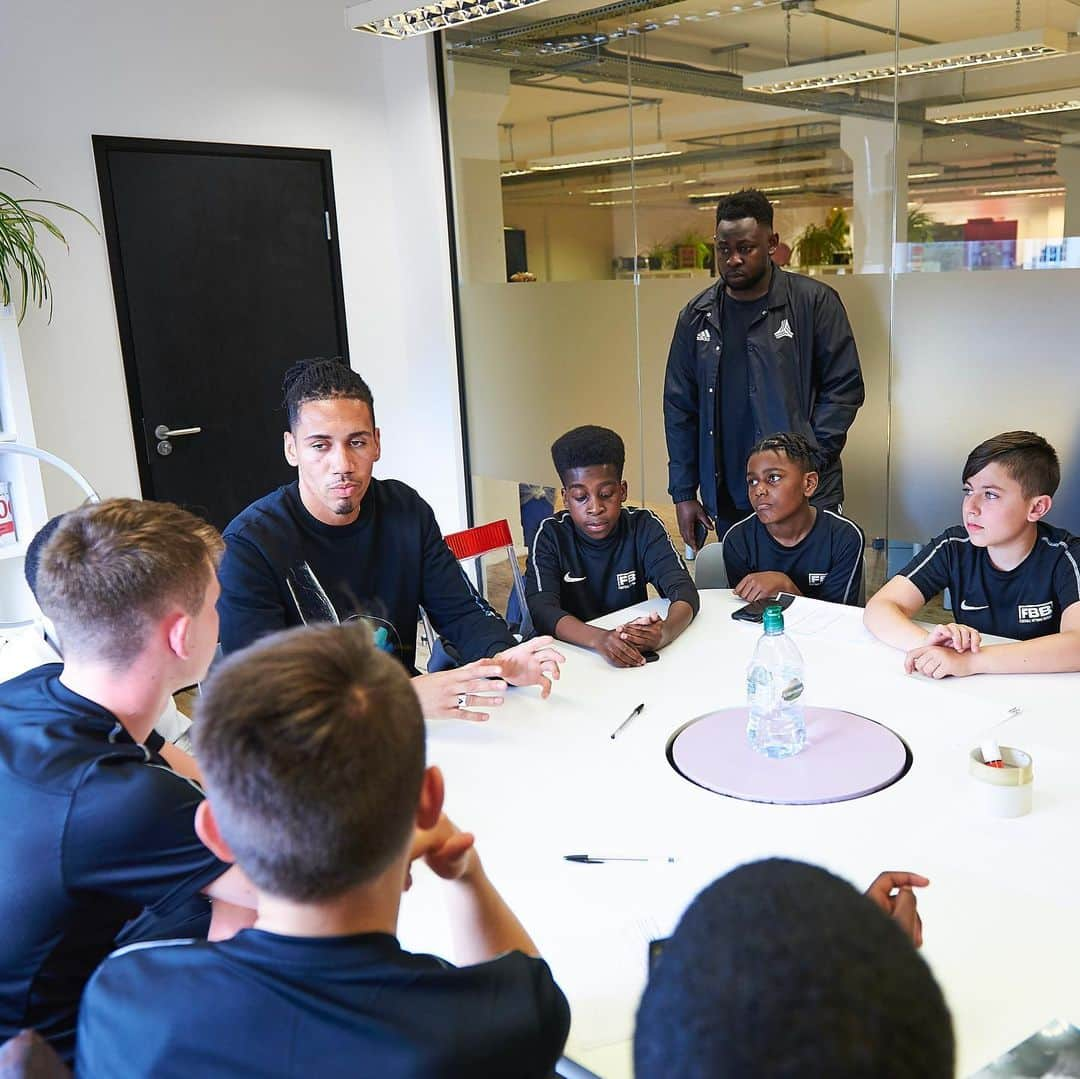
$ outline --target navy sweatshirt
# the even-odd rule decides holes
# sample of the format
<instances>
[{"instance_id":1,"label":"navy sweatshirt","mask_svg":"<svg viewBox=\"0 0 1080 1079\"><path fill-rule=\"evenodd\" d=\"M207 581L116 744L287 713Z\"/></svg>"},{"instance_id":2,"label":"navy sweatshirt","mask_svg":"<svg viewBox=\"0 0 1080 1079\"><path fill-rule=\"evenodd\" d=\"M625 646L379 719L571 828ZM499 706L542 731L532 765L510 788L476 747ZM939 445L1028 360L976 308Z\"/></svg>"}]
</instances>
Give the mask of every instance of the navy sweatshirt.
<instances>
[{"instance_id":1,"label":"navy sweatshirt","mask_svg":"<svg viewBox=\"0 0 1080 1079\"><path fill-rule=\"evenodd\" d=\"M585 622L645 600L649 582L655 586L662 597L688 602L696 616L699 606L698 592L661 521L650 510L622 508L618 524L606 538L596 541L578 533L566 509L540 523L526 569L526 592L530 611L537 633L554 634L558 620L570 614Z\"/></svg>"},{"instance_id":2,"label":"navy sweatshirt","mask_svg":"<svg viewBox=\"0 0 1080 1079\"><path fill-rule=\"evenodd\" d=\"M516 644L505 623L475 591L445 543L430 506L413 489L400 481L372 479L355 522L347 525L327 525L314 518L301 503L297 482L282 487L244 509L224 531L226 549L219 571L222 593L218 603L221 643L226 654L241 648L269 632L303 623L288 584L290 570L306 560L342 621L356 614L387 631L387 646L414 673L418 609L422 604L436 630L458 650L464 662L490 656Z\"/></svg>"}]
</instances>

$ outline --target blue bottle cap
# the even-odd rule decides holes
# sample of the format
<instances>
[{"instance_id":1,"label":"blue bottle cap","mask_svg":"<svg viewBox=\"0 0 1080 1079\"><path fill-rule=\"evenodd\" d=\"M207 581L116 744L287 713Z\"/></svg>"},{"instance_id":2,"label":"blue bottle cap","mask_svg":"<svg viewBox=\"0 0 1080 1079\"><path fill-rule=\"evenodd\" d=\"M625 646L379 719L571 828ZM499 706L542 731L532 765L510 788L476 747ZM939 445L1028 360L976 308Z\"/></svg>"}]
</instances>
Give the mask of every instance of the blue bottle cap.
<instances>
[{"instance_id":1,"label":"blue bottle cap","mask_svg":"<svg viewBox=\"0 0 1080 1079\"><path fill-rule=\"evenodd\" d=\"M763 619L764 632L769 635L773 635L783 633L784 628L783 609L778 603L771 603L764 608Z\"/></svg>"}]
</instances>

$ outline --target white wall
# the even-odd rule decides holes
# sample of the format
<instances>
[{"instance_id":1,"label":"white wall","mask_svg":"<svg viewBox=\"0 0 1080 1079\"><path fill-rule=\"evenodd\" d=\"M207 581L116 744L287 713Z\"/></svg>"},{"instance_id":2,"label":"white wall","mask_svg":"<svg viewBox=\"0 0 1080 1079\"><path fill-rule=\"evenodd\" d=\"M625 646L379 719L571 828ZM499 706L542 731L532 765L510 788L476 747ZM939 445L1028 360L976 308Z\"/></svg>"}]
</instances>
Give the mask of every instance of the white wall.
<instances>
[{"instance_id":1,"label":"white wall","mask_svg":"<svg viewBox=\"0 0 1080 1079\"><path fill-rule=\"evenodd\" d=\"M1080 431L1077 424L1077 363L1071 341L1080 271L1061 269L1048 272L1015 270L898 275L896 283L893 335L891 480L889 486L891 535L896 538L924 541L960 519L961 472L968 453L980 442L1000 432L1020 429L1038 431L1056 447L1061 463L1062 481L1048 518L1051 524L1080 533Z\"/></svg>"},{"instance_id":2,"label":"white wall","mask_svg":"<svg viewBox=\"0 0 1080 1079\"><path fill-rule=\"evenodd\" d=\"M431 41L381 41L344 29L344 0L191 0L181 4L158 4L137 0L97 0L94 4L0 0L0 99L7 103L0 127L0 161L35 178L47 196L76 205L101 221L91 134L330 148L332 155L349 337L353 363L374 388L384 456L376 474L400 477L421 490L448 531L465 524L458 390L454 352L443 171ZM57 305L51 326L36 312L23 323L22 341L39 444L73 461L104 493L138 495L139 484L104 240L77 222L68 222L71 254L54 244L47 248Z\"/></svg>"}]
</instances>

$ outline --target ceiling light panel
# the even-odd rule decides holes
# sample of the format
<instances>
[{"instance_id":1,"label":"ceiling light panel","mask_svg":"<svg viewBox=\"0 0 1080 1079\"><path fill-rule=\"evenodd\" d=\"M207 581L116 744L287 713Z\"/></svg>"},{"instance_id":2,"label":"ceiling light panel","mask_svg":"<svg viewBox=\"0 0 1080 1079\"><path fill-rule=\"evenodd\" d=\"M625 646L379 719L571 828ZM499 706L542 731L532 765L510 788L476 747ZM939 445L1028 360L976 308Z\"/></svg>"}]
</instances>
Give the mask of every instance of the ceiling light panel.
<instances>
[{"instance_id":1,"label":"ceiling light panel","mask_svg":"<svg viewBox=\"0 0 1080 1079\"><path fill-rule=\"evenodd\" d=\"M767 94L776 94L830 88L894 77L898 70L900 76L934 73L962 68L977 67L1039 59L1069 53L1067 33L1054 27L900 50L898 57L893 51L846 59L761 71L743 76L744 89Z\"/></svg>"},{"instance_id":2,"label":"ceiling light panel","mask_svg":"<svg viewBox=\"0 0 1080 1079\"><path fill-rule=\"evenodd\" d=\"M607 187L600 187L586 188L582 189L582 193L589 194L600 194L624 192L638 190L662 188L670 188L673 181L669 180L651 183L641 183Z\"/></svg>"},{"instance_id":3,"label":"ceiling light panel","mask_svg":"<svg viewBox=\"0 0 1080 1079\"><path fill-rule=\"evenodd\" d=\"M989 190L981 193L983 197L994 197L1048 195L1055 195L1064 193L1066 189L1060 185L1053 187L1029 188L1018 188L998 190Z\"/></svg>"},{"instance_id":4,"label":"ceiling light panel","mask_svg":"<svg viewBox=\"0 0 1080 1079\"><path fill-rule=\"evenodd\" d=\"M545 0L443 0L410 8L403 8L401 0L367 0L362 3L347 6L345 10L346 25L351 29L400 40L440 30L448 30L489 17L537 5Z\"/></svg>"},{"instance_id":5,"label":"ceiling light panel","mask_svg":"<svg viewBox=\"0 0 1080 1079\"><path fill-rule=\"evenodd\" d=\"M979 100L952 105L927 107L926 120L944 125L1010 118L1080 109L1080 89L1074 89Z\"/></svg>"},{"instance_id":6,"label":"ceiling light panel","mask_svg":"<svg viewBox=\"0 0 1080 1079\"><path fill-rule=\"evenodd\" d=\"M585 154L554 156L528 161L528 169L535 172L556 171L589 167L598 167L624 163L634 160L635 164L640 162L681 155L684 151L680 149L672 149L662 142L635 147L632 153L629 148L593 151Z\"/></svg>"}]
</instances>

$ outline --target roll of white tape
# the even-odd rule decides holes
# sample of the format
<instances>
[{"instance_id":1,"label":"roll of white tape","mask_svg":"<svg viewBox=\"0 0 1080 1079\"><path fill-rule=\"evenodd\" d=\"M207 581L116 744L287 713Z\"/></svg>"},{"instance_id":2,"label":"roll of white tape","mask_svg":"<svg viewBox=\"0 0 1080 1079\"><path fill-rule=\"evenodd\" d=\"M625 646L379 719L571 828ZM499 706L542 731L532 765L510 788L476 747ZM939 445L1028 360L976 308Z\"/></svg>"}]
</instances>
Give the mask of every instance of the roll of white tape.
<instances>
[{"instance_id":1,"label":"roll of white tape","mask_svg":"<svg viewBox=\"0 0 1080 1079\"><path fill-rule=\"evenodd\" d=\"M974 797L985 813L1000 818L1014 818L1029 814L1032 808L1033 776L1032 758L1027 752L1012 747L1000 746L1001 757L1004 767L991 767L984 762L981 746L973 749L969 756L969 773L971 777Z\"/></svg>"}]
</instances>

